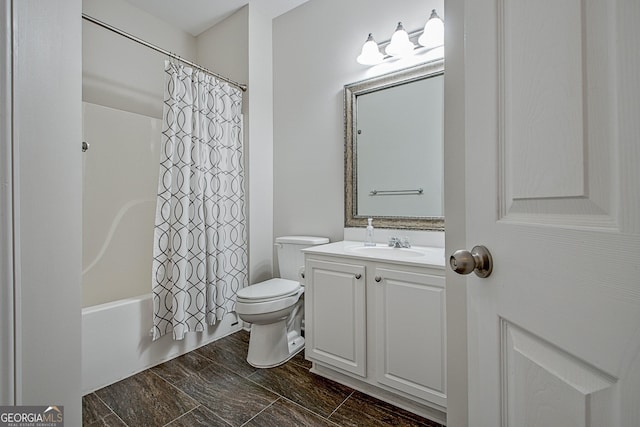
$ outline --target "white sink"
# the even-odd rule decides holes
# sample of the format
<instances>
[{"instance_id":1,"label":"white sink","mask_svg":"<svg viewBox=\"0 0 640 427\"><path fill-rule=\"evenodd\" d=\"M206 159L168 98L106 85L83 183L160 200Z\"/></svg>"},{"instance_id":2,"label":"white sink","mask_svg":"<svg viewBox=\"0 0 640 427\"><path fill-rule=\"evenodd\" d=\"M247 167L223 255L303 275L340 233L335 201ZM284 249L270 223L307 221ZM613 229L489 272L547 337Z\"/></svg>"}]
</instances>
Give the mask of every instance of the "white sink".
<instances>
[{"instance_id":1,"label":"white sink","mask_svg":"<svg viewBox=\"0 0 640 427\"><path fill-rule=\"evenodd\" d=\"M386 246L354 246L345 248L345 250L363 255L399 259L406 258L423 257L427 255L426 252L419 249L409 248L397 248Z\"/></svg>"}]
</instances>

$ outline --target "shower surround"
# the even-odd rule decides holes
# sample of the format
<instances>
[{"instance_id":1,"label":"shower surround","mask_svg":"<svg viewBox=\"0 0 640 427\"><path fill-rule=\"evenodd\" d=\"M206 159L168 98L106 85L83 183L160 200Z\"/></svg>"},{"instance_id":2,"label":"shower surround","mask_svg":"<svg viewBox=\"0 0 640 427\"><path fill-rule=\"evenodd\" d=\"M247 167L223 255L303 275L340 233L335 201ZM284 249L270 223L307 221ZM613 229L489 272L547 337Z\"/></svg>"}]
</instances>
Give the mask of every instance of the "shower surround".
<instances>
[{"instance_id":1,"label":"shower surround","mask_svg":"<svg viewBox=\"0 0 640 427\"><path fill-rule=\"evenodd\" d=\"M161 124L161 120L154 118L88 103L83 103L83 140L90 144L83 156L83 307L87 307L150 293L151 258L153 239L153 224L156 203Z\"/></svg>"}]
</instances>

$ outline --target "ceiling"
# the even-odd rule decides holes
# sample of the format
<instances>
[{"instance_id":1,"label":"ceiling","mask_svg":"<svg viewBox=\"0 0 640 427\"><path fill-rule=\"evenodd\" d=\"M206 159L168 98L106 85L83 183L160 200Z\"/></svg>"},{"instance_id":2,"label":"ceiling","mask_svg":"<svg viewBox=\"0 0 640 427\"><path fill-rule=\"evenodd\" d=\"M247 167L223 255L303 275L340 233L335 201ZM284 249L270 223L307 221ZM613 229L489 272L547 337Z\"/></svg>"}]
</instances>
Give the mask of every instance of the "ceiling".
<instances>
[{"instance_id":1,"label":"ceiling","mask_svg":"<svg viewBox=\"0 0 640 427\"><path fill-rule=\"evenodd\" d=\"M244 6L250 3L255 6L269 17L274 18L309 0L185 0L181 1L171 0L125 0L129 3L184 31L196 36L231 15Z\"/></svg>"}]
</instances>

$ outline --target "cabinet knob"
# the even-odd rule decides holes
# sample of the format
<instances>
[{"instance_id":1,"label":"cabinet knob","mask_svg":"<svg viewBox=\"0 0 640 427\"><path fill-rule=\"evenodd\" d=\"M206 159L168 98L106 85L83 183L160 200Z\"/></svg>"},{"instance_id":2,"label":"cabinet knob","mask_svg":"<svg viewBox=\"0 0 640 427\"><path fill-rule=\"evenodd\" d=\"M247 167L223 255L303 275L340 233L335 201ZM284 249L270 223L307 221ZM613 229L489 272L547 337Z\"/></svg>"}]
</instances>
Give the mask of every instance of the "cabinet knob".
<instances>
[{"instance_id":1,"label":"cabinet knob","mask_svg":"<svg viewBox=\"0 0 640 427\"><path fill-rule=\"evenodd\" d=\"M355 275L355 278L358 280L362 277L360 273L359 273Z\"/></svg>"},{"instance_id":2,"label":"cabinet knob","mask_svg":"<svg viewBox=\"0 0 640 427\"><path fill-rule=\"evenodd\" d=\"M373 279L377 282L381 282L382 278L379 276L377 276Z\"/></svg>"}]
</instances>

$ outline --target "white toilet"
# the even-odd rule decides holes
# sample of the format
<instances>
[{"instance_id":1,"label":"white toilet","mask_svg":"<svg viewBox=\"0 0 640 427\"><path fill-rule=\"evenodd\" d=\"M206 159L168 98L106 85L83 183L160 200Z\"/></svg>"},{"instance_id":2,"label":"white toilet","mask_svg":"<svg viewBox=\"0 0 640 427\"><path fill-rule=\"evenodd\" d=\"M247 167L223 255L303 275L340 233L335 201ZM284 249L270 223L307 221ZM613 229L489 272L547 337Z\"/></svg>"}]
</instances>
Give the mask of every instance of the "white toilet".
<instances>
[{"instance_id":1,"label":"white toilet","mask_svg":"<svg viewBox=\"0 0 640 427\"><path fill-rule=\"evenodd\" d=\"M304 348L304 338L301 333L302 322L304 314L303 286L300 282L300 273L304 267L304 257L301 250L311 246L328 243L329 239L325 237L299 236L276 237L276 245L278 256L278 262L281 278L275 278L243 288L237 293L236 314L244 321L252 324L247 360L253 367L264 368L275 367L287 361Z\"/></svg>"}]
</instances>

